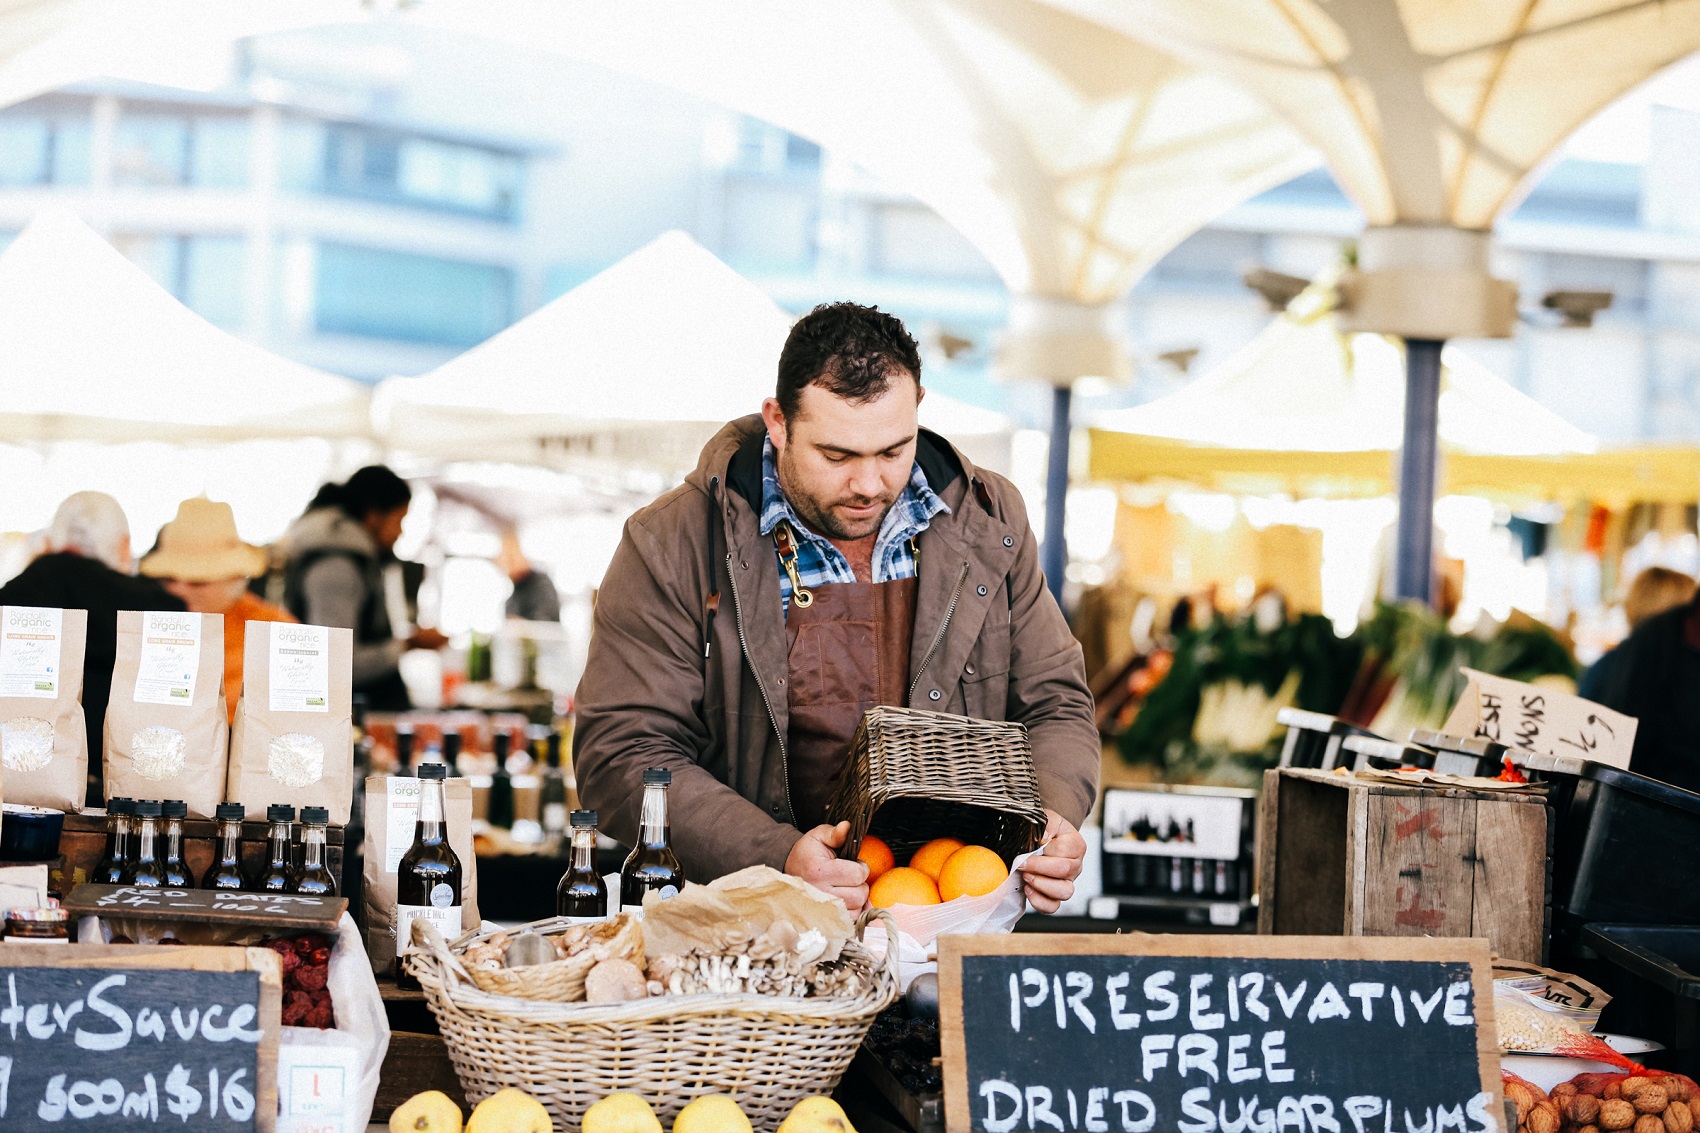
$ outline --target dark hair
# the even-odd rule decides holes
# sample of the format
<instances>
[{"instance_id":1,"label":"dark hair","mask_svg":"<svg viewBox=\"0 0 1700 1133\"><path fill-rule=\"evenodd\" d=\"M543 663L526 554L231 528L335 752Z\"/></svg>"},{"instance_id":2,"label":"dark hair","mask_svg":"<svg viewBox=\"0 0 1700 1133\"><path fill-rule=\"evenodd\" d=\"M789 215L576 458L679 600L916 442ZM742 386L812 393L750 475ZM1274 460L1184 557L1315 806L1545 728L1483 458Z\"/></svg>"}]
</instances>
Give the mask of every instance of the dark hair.
<instances>
[{"instance_id":1,"label":"dark hair","mask_svg":"<svg viewBox=\"0 0 1700 1133\"><path fill-rule=\"evenodd\" d=\"M362 467L341 484L327 483L319 489L309 506L308 511L326 507L337 507L352 518L359 520L369 515L389 512L410 504L412 494L408 483L385 465Z\"/></svg>"},{"instance_id":2,"label":"dark hair","mask_svg":"<svg viewBox=\"0 0 1700 1133\"><path fill-rule=\"evenodd\" d=\"M817 383L831 393L857 404L882 396L900 370L908 373L920 386L921 360L917 344L897 318L878 309L847 302L821 304L793 324L778 364L777 400L788 421L796 414L804 387Z\"/></svg>"}]
</instances>

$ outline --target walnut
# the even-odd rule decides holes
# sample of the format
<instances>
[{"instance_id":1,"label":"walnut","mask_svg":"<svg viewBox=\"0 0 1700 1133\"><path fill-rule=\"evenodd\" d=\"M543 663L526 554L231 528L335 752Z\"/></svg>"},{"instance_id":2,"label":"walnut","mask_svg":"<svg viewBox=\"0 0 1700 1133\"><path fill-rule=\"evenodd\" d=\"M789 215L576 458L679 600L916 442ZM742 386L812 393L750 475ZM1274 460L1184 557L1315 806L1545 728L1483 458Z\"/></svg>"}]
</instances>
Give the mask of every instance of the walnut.
<instances>
[{"instance_id":1,"label":"walnut","mask_svg":"<svg viewBox=\"0 0 1700 1133\"><path fill-rule=\"evenodd\" d=\"M1614 1100L1622 1098L1621 1087L1622 1080L1615 1080L1610 1082L1602 1089L1601 1094L1602 1099Z\"/></svg>"},{"instance_id":2,"label":"walnut","mask_svg":"<svg viewBox=\"0 0 1700 1133\"><path fill-rule=\"evenodd\" d=\"M1594 1124L1587 1125L1576 1127L1575 1133L1601 1133L1600 1128Z\"/></svg>"},{"instance_id":3,"label":"walnut","mask_svg":"<svg viewBox=\"0 0 1700 1133\"><path fill-rule=\"evenodd\" d=\"M1656 1115L1644 1114L1637 1119L1634 1128L1634 1133L1666 1133L1662 1119Z\"/></svg>"},{"instance_id":4,"label":"walnut","mask_svg":"<svg viewBox=\"0 0 1700 1133\"><path fill-rule=\"evenodd\" d=\"M1526 1127L1529 1133L1558 1133L1561 1124L1558 1107L1554 1102L1547 1100L1537 1104L1529 1113Z\"/></svg>"},{"instance_id":5,"label":"walnut","mask_svg":"<svg viewBox=\"0 0 1700 1133\"><path fill-rule=\"evenodd\" d=\"M1507 1080L1503 1086L1505 1097L1515 1105L1517 1114L1517 1122L1520 1126L1525 1124L1530 1113L1539 1099L1531 1084L1523 1081L1513 1081Z\"/></svg>"},{"instance_id":6,"label":"walnut","mask_svg":"<svg viewBox=\"0 0 1700 1133\"><path fill-rule=\"evenodd\" d=\"M1622 1079L1619 1084L1620 1093L1622 1098L1633 1101L1640 1092L1653 1084L1653 1078L1642 1075L1631 1075Z\"/></svg>"},{"instance_id":7,"label":"walnut","mask_svg":"<svg viewBox=\"0 0 1700 1133\"><path fill-rule=\"evenodd\" d=\"M1557 1099L1574 1095L1579 1092L1577 1087L1574 1082L1568 1081L1557 1084L1549 1093L1549 1097Z\"/></svg>"},{"instance_id":8,"label":"walnut","mask_svg":"<svg viewBox=\"0 0 1700 1133\"><path fill-rule=\"evenodd\" d=\"M1665 1088L1668 1096L1673 1101L1689 1102L1693 1097L1693 1092L1687 1079L1678 1074L1658 1079L1659 1084Z\"/></svg>"},{"instance_id":9,"label":"walnut","mask_svg":"<svg viewBox=\"0 0 1700 1133\"><path fill-rule=\"evenodd\" d=\"M1636 1122L1636 1113L1632 1104L1619 1098L1610 1098L1602 1101L1598 1116L1598 1124L1605 1130L1618 1130L1630 1128Z\"/></svg>"},{"instance_id":10,"label":"walnut","mask_svg":"<svg viewBox=\"0 0 1700 1133\"><path fill-rule=\"evenodd\" d=\"M1680 1102L1674 1102L1666 1109L1663 1116L1663 1120L1667 1133L1691 1133L1693 1126L1692 1113L1687 1104Z\"/></svg>"},{"instance_id":11,"label":"walnut","mask_svg":"<svg viewBox=\"0 0 1700 1133\"><path fill-rule=\"evenodd\" d=\"M1601 1103L1599 1099L1585 1093L1577 1093L1567 1098L1566 1113L1571 1123L1579 1126L1593 1124L1599 1115Z\"/></svg>"},{"instance_id":12,"label":"walnut","mask_svg":"<svg viewBox=\"0 0 1700 1133\"><path fill-rule=\"evenodd\" d=\"M1663 1113L1669 1103L1668 1095L1663 1087L1650 1082L1633 1096L1632 1103L1639 1113L1655 1115Z\"/></svg>"}]
</instances>

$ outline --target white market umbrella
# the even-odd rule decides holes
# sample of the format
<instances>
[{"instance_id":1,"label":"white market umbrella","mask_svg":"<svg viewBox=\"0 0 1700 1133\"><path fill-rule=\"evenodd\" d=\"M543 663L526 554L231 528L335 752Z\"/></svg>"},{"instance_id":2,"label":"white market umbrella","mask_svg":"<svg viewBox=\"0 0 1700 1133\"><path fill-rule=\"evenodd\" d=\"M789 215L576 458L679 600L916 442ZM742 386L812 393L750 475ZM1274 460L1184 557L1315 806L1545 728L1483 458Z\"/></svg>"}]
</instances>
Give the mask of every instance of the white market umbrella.
<instances>
[{"instance_id":1,"label":"white market umbrella","mask_svg":"<svg viewBox=\"0 0 1700 1133\"><path fill-rule=\"evenodd\" d=\"M55 208L39 214L0 257L0 441L204 442L296 437L347 438L369 436L368 393L362 384L282 358L219 329L189 310L69 212Z\"/></svg>"},{"instance_id":2,"label":"white market umbrella","mask_svg":"<svg viewBox=\"0 0 1700 1133\"><path fill-rule=\"evenodd\" d=\"M700 445L728 420L757 410L774 389L777 362L792 321L765 293L680 231L662 236L497 335L423 376L384 380L374 399L374 420L384 442L395 449L447 459L483 459L549 463L582 456L602 463L674 470L694 464ZM922 420L977 437L1009 433L1003 416L930 393L923 403Z\"/></svg>"}]
</instances>

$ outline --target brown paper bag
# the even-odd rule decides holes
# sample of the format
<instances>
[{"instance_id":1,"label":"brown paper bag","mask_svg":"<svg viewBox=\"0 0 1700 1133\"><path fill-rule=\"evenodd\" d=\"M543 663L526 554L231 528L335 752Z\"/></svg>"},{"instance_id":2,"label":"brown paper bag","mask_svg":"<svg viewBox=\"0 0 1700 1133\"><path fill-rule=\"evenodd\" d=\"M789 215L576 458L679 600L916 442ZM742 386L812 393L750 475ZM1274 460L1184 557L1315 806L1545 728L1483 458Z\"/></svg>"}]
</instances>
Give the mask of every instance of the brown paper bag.
<instances>
[{"instance_id":1,"label":"brown paper bag","mask_svg":"<svg viewBox=\"0 0 1700 1133\"><path fill-rule=\"evenodd\" d=\"M243 804L250 814L262 814L270 804L326 807L332 824L345 825L350 819L354 786L352 712L352 631L347 629L250 620L245 629L243 685L232 738L225 801Z\"/></svg>"},{"instance_id":2,"label":"brown paper bag","mask_svg":"<svg viewBox=\"0 0 1700 1133\"><path fill-rule=\"evenodd\" d=\"M224 689L223 615L173 611L120 611L117 620L116 656L111 695L104 726L104 786L107 798L126 796L142 799L182 799L193 818L211 818L223 795L228 755L228 720Z\"/></svg>"},{"instance_id":3,"label":"brown paper bag","mask_svg":"<svg viewBox=\"0 0 1700 1133\"><path fill-rule=\"evenodd\" d=\"M413 840L417 818L419 779L406 776L371 776L365 782L364 890L363 895L367 949L375 973L393 972L396 946L397 866ZM450 847L460 860L462 869L462 931L480 926L481 920L477 905L477 871L472 838L472 795L470 781L465 778L445 779L446 817Z\"/></svg>"},{"instance_id":4,"label":"brown paper bag","mask_svg":"<svg viewBox=\"0 0 1700 1133\"><path fill-rule=\"evenodd\" d=\"M74 813L82 807L86 790L89 754L84 713L81 703L87 620L87 611L17 606L0 607L0 765L4 770L6 797L12 802Z\"/></svg>"}]
</instances>

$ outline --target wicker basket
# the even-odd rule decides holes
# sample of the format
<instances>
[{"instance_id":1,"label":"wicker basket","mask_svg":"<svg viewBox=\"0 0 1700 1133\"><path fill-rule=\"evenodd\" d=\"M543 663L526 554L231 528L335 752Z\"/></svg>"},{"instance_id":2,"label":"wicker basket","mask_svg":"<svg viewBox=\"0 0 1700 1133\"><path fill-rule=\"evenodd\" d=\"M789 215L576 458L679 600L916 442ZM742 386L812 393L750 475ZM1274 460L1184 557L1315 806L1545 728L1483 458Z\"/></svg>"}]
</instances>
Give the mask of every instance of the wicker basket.
<instances>
[{"instance_id":1,"label":"wicker basket","mask_svg":"<svg viewBox=\"0 0 1700 1133\"><path fill-rule=\"evenodd\" d=\"M948 714L878 706L865 714L853 740L850 756L827 809L828 822L850 821L852 830L840 856L854 858L865 835L871 832L886 841L901 862L923 843L945 835L994 849L1007 862L1039 845L1046 823L1026 727L1017 723L992 722Z\"/></svg>"},{"instance_id":2,"label":"wicker basket","mask_svg":"<svg viewBox=\"0 0 1700 1133\"><path fill-rule=\"evenodd\" d=\"M645 966L641 928L637 917L622 912L607 922L606 936L579 954L552 962L517 968L492 969L473 967L467 969L472 980L482 991L527 999L566 1002L583 1001L585 994L585 979L591 969L603 959L615 957L632 961L641 969ZM510 937L520 931L530 931L546 936L555 935L569 927L571 920L557 917L535 922L507 932ZM494 930L456 939L451 949L454 954L463 955L467 947L498 934Z\"/></svg>"},{"instance_id":3,"label":"wicker basket","mask_svg":"<svg viewBox=\"0 0 1700 1133\"><path fill-rule=\"evenodd\" d=\"M509 1086L521 1088L547 1106L559 1129L578 1129L587 1107L613 1092L632 1091L649 1101L665 1125L695 1096L716 1091L734 1097L760 1133L771 1133L802 1097L831 1093L849 1065L876 1015L896 999L898 988L893 948L882 963L858 940L845 947L844 959L867 970L870 989L854 998L787 998L752 995L663 996L622 1004L548 1003L491 994L476 987L434 927L421 920L420 947L406 955L407 968L419 979L468 1101L474 1104ZM875 911L893 934L889 915Z\"/></svg>"}]
</instances>

